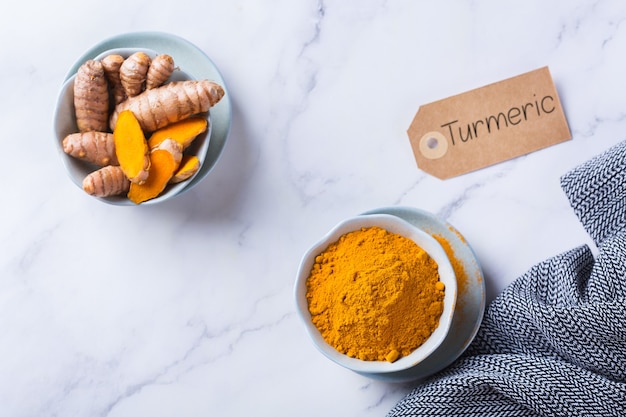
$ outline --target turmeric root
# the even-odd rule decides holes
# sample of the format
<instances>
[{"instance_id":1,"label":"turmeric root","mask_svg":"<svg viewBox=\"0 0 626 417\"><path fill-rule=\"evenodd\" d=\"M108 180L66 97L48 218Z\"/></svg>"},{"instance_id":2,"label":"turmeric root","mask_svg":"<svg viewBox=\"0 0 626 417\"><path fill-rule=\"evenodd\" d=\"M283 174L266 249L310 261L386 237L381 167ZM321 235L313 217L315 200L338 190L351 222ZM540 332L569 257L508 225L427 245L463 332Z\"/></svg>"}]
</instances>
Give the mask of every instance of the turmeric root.
<instances>
[{"instance_id":1,"label":"turmeric root","mask_svg":"<svg viewBox=\"0 0 626 417\"><path fill-rule=\"evenodd\" d=\"M151 165L149 178L142 184L131 183L127 196L132 201L136 204L140 204L158 196L163 192L175 172L178 168L182 155L182 151L180 145L176 142L172 140L167 140L150 152Z\"/></svg>"},{"instance_id":2,"label":"turmeric root","mask_svg":"<svg viewBox=\"0 0 626 417\"><path fill-rule=\"evenodd\" d=\"M88 174L84 179L82 185L84 191L91 195L98 197L108 197L123 194L129 190L130 183L119 166L108 165Z\"/></svg>"},{"instance_id":3,"label":"turmeric root","mask_svg":"<svg viewBox=\"0 0 626 417\"><path fill-rule=\"evenodd\" d=\"M114 135L111 133L94 131L73 133L66 136L63 140L62 145L64 152L71 156L91 163L102 167L108 165L119 165L116 154L115 149Z\"/></svg>"},{"instance_id":4,"label":"turmeric root","mask_svg":"<svg viewBox=\"0 0 626 417\"><path fill-rule=\"evenodd\" d=\"M120 69L125 59L120 54L112 54L105 57L101 60L109 85L113 104L116 105L125 100L127 97L125 90L121 83L120 73Z\"/></svg>"},{"instance_id":5,"label":"turmeric root","mask_svg":"<svg viewBox=\"0 0 626 417\"><path fill-rule=\"evenodd\" d=\"M167 54L160 54L153 59L148 70L146 80L146 89L152 89L163 85L169 78L175 70L175 66L173 58Z\"/></svg>"},{"instance_id":6,"label":"turmeric root","mask_svg":"<svg viewBox=\"0 0 626 417\"><path fill-rule=\"evenodd\" d=\"M146 181L149 175L150 164L149 149L143 132L139 123L134 115L131 111L127 110L120 113L118 122L113 132L117 159L126 177L133 183L141 184Z\"/></svg>"},{"instance_id":7,"label":"turmeric root","mask_svg":"<svg viewBox=\"0 0 626 417\"><path fill-rule=\"evenodd\" d=\"M141 93L145 88L146 77L151 63L151 58L144 52L139 51L134 53L124 60L120 68L120 79L127 96L132 97Z\"/></svg>"},{"instance_id":8,"label":"turmeric root","mask_svg":"<svg viewBox=\"0 0 626 417\"><path fill-rule=\"evenodd\" d=\"M187 180L193 176L199 170L200 166L200 161L198 157L194 155L184 155L178 169L170 180L171 184L179 183Z\"/></svg>"},{"instance_id":9,"label":"turmeric root","mask_svg":"<svg viewBox=\"0 0 626 417\"><path fill-rule=\"evenodd\" d=\"M74 83L74 101L76 120L77 126L80 132L93 131L107 131L109 114L109 95L108 84L103 67L100 61L88 60L78 68Z\"/></svg>"},{"instance_id":10,"label":"turmeric root","mask_svg":"<svg viewBox=\"0 0 626 417\"><path fill-rule=\"evenodd\" d=\"M111 116L110 125L113 131L117 122L118 114L124 110L132 110L146 134L154 131L167 125L207 111L224 97L224 89L217 83L207 80L190 80L184 81L171 82L160 87L148 90L134 97L130 97L118 105Z\"/></svg>"},{"instance_id":11,"label":"turmeric root","mask_svg":"<svg viewBox=\"0 0 626 417\"><path fill-rule=\"evenodd\" d=\"M184 150L190 145L197 136L207 130L208 126L208 120L204 117L190 117L163 127L153 132L148 141L148 144L151 149L159 145L164 139L169 138L173 139L181 144Z\"/></svg>"},{"instance_id":12,"label":"turmeric root","mask_svg":"<svg viewBox=\"0 0 626 417\"><path fill-rule=\"evenodd\" d=\"M178 165L181 163L183 155L183 149L181 144L175 140L168 138L161 142L157 147L151 150L161 149L159 150L165 150L171 153L174 158L175 163Z\"/></svg>"}]
</instances>

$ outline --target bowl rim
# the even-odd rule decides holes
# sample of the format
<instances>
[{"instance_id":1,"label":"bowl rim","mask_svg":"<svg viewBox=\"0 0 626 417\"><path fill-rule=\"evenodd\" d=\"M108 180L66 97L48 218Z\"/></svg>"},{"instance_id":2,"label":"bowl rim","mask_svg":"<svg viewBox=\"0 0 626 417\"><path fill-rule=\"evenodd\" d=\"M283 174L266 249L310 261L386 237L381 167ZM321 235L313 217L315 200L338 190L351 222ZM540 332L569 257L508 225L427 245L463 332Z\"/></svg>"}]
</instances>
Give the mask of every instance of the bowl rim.
<instances>
[{"instance_id":1,"label":"bowl rim","mask_svg":"<svg viewBox=\"0 0 626 417\"><path fill-rule=\"evenodd\" d=\"M443 343L451 324L456 302L458 288L455 273L447 254L437 240L427 233L399 217L387 214L363 214L341 221L336 225L305 252L298 267L294 292L298 315L304 323L306 331L316 347L322 354L336 363L346 368L361 374L379 374L392 373L406 370L422 362ZM368 226L378 226L391 232L400 234L413 240L427 252L438 264L440 279L447 286L444 298L444 310L440 319L439 325L427 340L409 355L403 357L392 363L384 361L366 361L350 357L338 351L325 341L317 327L312 323L306 296L306 283L316 256L323 251L343 234Z\"/></svg>"}]
</instances>

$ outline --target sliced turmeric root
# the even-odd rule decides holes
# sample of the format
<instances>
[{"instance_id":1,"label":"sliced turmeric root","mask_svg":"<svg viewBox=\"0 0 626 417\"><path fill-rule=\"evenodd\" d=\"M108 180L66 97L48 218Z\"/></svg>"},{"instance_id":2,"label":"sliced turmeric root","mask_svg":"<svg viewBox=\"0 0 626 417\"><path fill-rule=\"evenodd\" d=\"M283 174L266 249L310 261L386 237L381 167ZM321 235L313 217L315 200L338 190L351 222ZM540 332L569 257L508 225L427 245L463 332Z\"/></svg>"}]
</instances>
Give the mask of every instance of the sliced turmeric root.
<instances>
[{"instance_id":1,"label":"sliced turmeric root","mask_svg":"<svg viewBox=\"0 0 626 417\"><path fill-rule=\"evenodd\" d=\"M119 164L127 178L133 183L140 184L147 180L149 173L150 165L149 148L143 132L137 119L131 110L126 110L120 113L117 123L113 132L115 145L116 154Z\"/></svg>"},{"instance_id":2,"label":"sliced turmeric root","mask_svg":"<svg viewBox=\"0 0 626 417\"><path fill-rule=\"evenodd\" d=\"M178 183L186 180L190 178L199 170L200 166L200 162L198 157L194 155L184 155L179 167L170 181L170 183Z\"/></svg>"},{"instance_id":3,"label":"sliced turmeric root","mask_svg":"<svg viewBox=\"0 0 626 417\"><path fill-rule=\"evenodd\" d=\"M168 138L174 139L182 145L184 150L188 147L198 135L206 131L208 127L208 120L204 117L194 116L171 124L157 130L152 134L148 141L148 146L152 149L159 145L164 140Z\"/></svg>"},{"instance_id":4,"label":"sliced turmeric root","mask_svg":"<svg viewBox=\"0 0 626 417\"><path fill-rule=\"evenodd\" d=\"M127 197L136 204L140 204L144 202L157 197L163 192L179 166L182 156L182 148L175 140L168 139L158 147L154 149L150 152L150 156L151 164L149 176L145 182L141 184L131 183Z\"/></svg>"}]
</instances>

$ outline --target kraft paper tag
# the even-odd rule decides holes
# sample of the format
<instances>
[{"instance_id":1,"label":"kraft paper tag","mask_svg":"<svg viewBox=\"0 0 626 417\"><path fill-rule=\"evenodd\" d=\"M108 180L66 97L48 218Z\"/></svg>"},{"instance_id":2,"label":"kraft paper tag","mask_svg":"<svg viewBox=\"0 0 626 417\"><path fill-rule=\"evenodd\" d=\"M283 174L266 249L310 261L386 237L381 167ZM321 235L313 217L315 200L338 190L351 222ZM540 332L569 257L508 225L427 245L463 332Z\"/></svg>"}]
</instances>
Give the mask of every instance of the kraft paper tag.
<instances>
[{"instance_id":1,"label":"kraft paper tag","mask_svg":"<svg viewBox=\"0 0 626 417\"><path fill-rule=\"evenodd\" d=\"M433 176L444 179L456 176L523 155L571 139L571 134L555 87L547 66L521 75L422 106L418 110L408 130L408 134L418 167Z\"/></svg>"}]
</instances>

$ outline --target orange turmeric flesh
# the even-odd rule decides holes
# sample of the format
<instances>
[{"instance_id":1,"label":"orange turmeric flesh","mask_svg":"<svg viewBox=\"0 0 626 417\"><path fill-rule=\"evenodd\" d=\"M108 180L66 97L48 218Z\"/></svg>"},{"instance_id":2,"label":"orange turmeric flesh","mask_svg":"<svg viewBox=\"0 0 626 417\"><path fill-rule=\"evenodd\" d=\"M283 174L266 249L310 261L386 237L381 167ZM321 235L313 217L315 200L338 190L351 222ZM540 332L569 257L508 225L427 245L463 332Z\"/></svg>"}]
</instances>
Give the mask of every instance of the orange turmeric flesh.
<instances>
[{"instance_id":1,"label":"orange turmeric flesh","mask_svg":"<svg viewBox=\"0 0 626 417\"><path fill-rule=\"evenodd\" d=\"M151 164L150 173L146 181L141 184L131 183L129 191L127 197L136 204L140 204L151 199L155 198L161 194L178 168L179 162L172 153L166 150L157 148L150 153Z\"/></svg>"},{"instance_id":2,"label":"orange turmeric flesh","mask_svg":"<svg viewBox=\"0 0 626 417\"><path fill-rule=\"evenodd\" d=\"M208 126L208 121L205 117L195 116L171 124L157 130L151 135L148 141L149 146L151 149L156 147L164 140L168 138L174 139L182 145L185 150L193 141L197 136L207 130Z\"/></svg>"},{"instance_id":3,"label":"orange turmeric flesh","mask_svg":"<svg viewBox=\"0 0 626 417\"><path fill-rule=\"evenodd\" d=\"M150 165L149 150L144 134L134 114L131 111L127 110L120 113L116 126L113 132L114 136L116 155L119 163L124 173L131 182L139 184L143 183L148 177Z\"/></svg>"},{"instance_id":4,"label":"orange turmeric flesh","mask_svg":"<svg viewBox=\"0 0 626 417\"><path fill-rule=\"evenodd\" d=\"M170 183L179 183L183 181L187 180L197 173L201 165L198 157L194 155L184 155L178 169L170 181Z\"/></svg>"}]
</instances>

